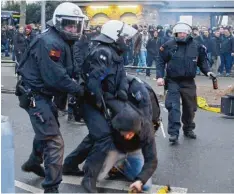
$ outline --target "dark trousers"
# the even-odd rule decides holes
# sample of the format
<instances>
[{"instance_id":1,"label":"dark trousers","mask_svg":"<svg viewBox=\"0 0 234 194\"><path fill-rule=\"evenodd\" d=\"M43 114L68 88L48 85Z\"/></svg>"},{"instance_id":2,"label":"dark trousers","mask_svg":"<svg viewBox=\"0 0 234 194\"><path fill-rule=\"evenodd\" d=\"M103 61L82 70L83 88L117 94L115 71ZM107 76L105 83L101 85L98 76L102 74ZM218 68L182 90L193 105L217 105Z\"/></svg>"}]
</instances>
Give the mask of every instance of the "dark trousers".
<instances>
[{"instance_id":1,"label":"dark trousers","mask_svg":"<svg viewBox=\"0 0 234 194\"><path fill-rule=\"evenodd\" d=\"M67 93L63 93L65 94L61 94L54 97L54 102L58 109L61 110L65 110L66 109L67 101L67 97L68 97Z\"/></svg>"},{"instance_id":2,"label":"dark trousers","mask_svg":"<svg viewBox=\"0 0 234 194\"><path fill-rule=\"evenodd\" d=\"M94 146L93 144L91 151L89 151L89 146L86 150L85 148L85 153L88 154L84 167L83 167L85 174L84 178L92 177L95 181L104 163L107 154L110 150L115 149L112 137L111 129L107 121L101 112L95 108L91 105L84 103L83 108L83 117L89 131L89 136L87 137L92 139L90 141L94 142ZM83 154L78 154L81 155Z\"/></svg>"},{"instance_id":3,"label":"dark trousers","mask_svg":"<svg viewBox=\"0 0 234 194\"><path fill-rule=\"evenodd\" d=\"M225 66L226 73L229 73L230 75L232 64L232 58L231 53L224 53L220 55L221 59L221 64L219 68L219 73L220 73L222 74Z\"/></svg>"},{"instance_id":4,"label":"dark trousers","mask_svg":"<svg viewBox=\"0 0 234 194\"><path fill-rule=\"evenodd\" d=\"M69 168L73 168L73 169L77 168L77 166L85 161L88 156L88 155L91 151L94 144L94 142L90 137L88 134L78 146L75 150L74 150L66 157L64 161L64 165L68 166Z\"/></svg>"},{"instance_id":5,"label":"dark trousers","mask_svg":"<svg viewBox=\"0 0 234 194\"><path fill-rule=\"evenodd\" d=\"M36 107L32 108L30 107L25 110L28 112L35 134L35 137L33 141L33 147L32 152L29 158L29 160L35 164L41 164L44 158L45 174L45 178L42 185L45 190L47 188L58 187L58 186L62 180L62 166L64 150L64 142L59 129L58 115L56 107L53 103L51 98L40 96L35 96Z\"/></svg>"},{"instance_id":6,"label":"dark trousers","mask_svg":"<svg viewBox=\"0 0 234 194\"><path fill-rule=\"evenodd\" d=\"M154 60L156 63L157 59L157 56L155 55L153 55L148 52L147 55L147 67L152 67L153 63ZM146 72L146 76L150 76L151 75L150 70L151 69L147 69Z\"/></svg>"},{"instance_id":7,"label":"dark trousers","mask_svg":"<svg viewBox=\"0 0 234 194\"><path fill-rule=\"evenodd\" d=\"M165 105L168 111L168 134L171 135L179 135L179 131L181 127L181 122L180 124L181 116L180 103L180 99L182 99L182 116L183 130L185 133L187 132L195 129L195 122L194 124L195 111L197 110L196 93L196 87L195 82L194 80L174 81L170 79L168 81L168 91L167 93Z\"/></svg>"},{"instance_id":8,"label":"dark trousers","mask_svg":"<svg viewBox=\"0 0 234 194\"><path fill-rule=\"evenodd\" d=\"M139 60L139 54L135 54L133 57L133 66L138 66Z\"/></svg>"}]
</instances>

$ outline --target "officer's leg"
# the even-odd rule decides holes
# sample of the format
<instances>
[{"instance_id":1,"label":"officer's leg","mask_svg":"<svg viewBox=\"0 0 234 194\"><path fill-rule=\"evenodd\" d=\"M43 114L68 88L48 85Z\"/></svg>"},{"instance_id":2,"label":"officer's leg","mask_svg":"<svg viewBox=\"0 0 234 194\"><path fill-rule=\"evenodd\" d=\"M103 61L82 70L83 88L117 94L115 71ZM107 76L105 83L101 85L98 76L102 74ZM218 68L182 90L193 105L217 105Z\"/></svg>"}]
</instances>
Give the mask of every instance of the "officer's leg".
<instances>
[{"instance_id":1,"label":"officer's leg","mask_svg":"<svg viewBox=\"0 0 234 194\"><path fill-rule=\"evenodd\" d=\"M97 192L96 185L97 177L104 163L107 154L110 150L115 149L114 146L112 139L111 133L111 129L108 124L102 113L101 113L90 105L86 104L84 104L84 119L86 124L88 128L90 137L95 141L95 143L93 147L86 160L85 164L83 168L85 175L83 181L82 179L82 184L85 189L89 192Z\"/></svg>"},{"instance_id":2,"label":"officer's leg","mask_svg":"<svg viewBox=\"0 0 234 194\"><path fill-rule=\"evenodd\" d=\"M45 177L45 173L43 167L41 165L43 162L43 157L44 142L42 140L38 140L34 137L33 143L33 147L32 152L30 155L29 159L21 166L22 170L26 172L32 172L41 177Z\"/></svg>"},{"instance_id":3,"label":"officer's leg","mask_svg":"<svg viewBox=\"0 0 234 194\"><path fill-rule=\"evenodd\" d=\"M118 165L118 161L126 159L125 158L125 154L121 153L117 150L113 150L109 152L108 153L108 154L106 158L103 166L98 176L98 181L99 181L103 180L114 166Z\"/></svg>"},{"instance_id":4,"label":"officer's leg","mask_svg":"<svg viewBox=\"0 0 234 194\"><path fill-rule=\"evenodd\" d=\"M195 139L196 137L195 133L193 131L195 128L194 118L195 116L195 111L197 110L196 91L196 86L194 80L188 82L184 82L183 84L181 84L180 94L181 92L182 104L183 109L182 118L184 135L191 138Z\"/></svg>"},{"instance_id":5,"label":"officer's leg","mask_svg":"<svg viewBox=\"0 0 234 194\"><path fill-rule=\"evenodd\" d=\"M168 141L175 142L178 140L179 132L179 131L181 127L180 119L181 115L180 106L180 97L179 86L176 82L169 80L168 83L168 91L167 93L165 105L168 111L168 134L171 136Z\"/></svg>"},{"instance_id":6,"label":"officer's leg","mask_svg":"<svg viewBox=\"0 0 234 194\"><path fill-rule=\"evenodd\" d=\"M64 150L64 144L63 139L61 135L59 135L55 136L47 137L44 144L45 145L44 150L44 158L45 174L45 178L43 182L42 181L42 185L45 190L45 192L53 192L53 190L57 190L60 183L61 183L62 179L62 166Z\"/></svg>"},{"instance_id":7,"label":"officer's leg","mask_svg":"<svg viewBox=\"0 0 234 194\"><path fill-rule=\"evenodd\" d=\"M74 150L65 158L63 166L63 174L66 175L71 175L80 176L84 175L83 171L81 171L78 167L79 164L83 163L86 159L89 153L92 149L94 143L92 139L91 139L89 135L88 134L78 146L75 150Z\"/></svg>"},{"instance_id":8,"label":"officer's leg","mask_svg":"<svg viewBox=\"0 0 234 194\"><path fill-rule=\"evenodd\" d=\"M51 99L41 96L35 96L36 107L32 108L30 106L27 110L35 133L35 139L40 141L43 145L44 164L45 168L45 178L42 184L46 192L57 192L58 186L62 179L62 164L64 149L64 143L59 130L59 126L57 110L53 103Z\"/></svg>"}]
</instances>

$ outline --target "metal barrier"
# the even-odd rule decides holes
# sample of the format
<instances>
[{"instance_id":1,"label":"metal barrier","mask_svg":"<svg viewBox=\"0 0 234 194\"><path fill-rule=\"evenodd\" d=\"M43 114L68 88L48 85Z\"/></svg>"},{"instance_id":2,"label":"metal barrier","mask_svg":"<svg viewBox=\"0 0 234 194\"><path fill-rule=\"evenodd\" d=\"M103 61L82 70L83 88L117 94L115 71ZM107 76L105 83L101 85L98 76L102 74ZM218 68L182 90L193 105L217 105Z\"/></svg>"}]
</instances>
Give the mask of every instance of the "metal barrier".
<instances>
[{"instance_id":1,"label":"metal barrier","mask_svg":"<svg viewBox=\"0 0 234 194\"><path fill-rule=\"evenodd\" d=\"M19 63L17 61L7 60L1 60L1 67L15 67L15 65L19 66ZM7 64L11 64L14 63L14 65L2 65L3 63Z\"/></svg>"},{"instance_id":2,"label":"metal barrier","mask_svg":"<svg viewBox=\"0 0 234 194\"><path fill-rule=\"evenodd\" d=\"M9 118L5 116L1 116L1 140L2 140L1 144L2 148L1 153L1 178L1 193L15 193L15 187L14 182L15 178L14 167L15 166L14 162L14 148L13 133L12 126L10 123Z\"/></svg>"},{"instance_id":3,"label":"metal barrier","mask_svg":"<svg viewBox=\"0 0 234 194\"><path fill-rule=\"evenodd\" d=\"M145 67L131 66L124 66L125 69L146 69L144 70L148 69L151 70L156 70L156 67Z\"/></svg>"}]
</instances>

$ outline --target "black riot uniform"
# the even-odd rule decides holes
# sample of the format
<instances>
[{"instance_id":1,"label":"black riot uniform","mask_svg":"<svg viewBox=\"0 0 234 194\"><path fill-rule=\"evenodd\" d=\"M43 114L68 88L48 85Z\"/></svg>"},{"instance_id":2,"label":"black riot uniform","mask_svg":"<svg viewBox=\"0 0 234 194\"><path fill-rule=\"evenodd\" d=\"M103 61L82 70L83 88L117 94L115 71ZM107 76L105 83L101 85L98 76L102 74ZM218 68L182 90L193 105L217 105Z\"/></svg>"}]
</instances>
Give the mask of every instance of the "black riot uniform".
<instances>
[{"instance_id":1,"label":"black riot uniform","mask_svg":"<svg viewBox=\"0 0 234 194\"><path fill-rule=\"evenodd\" d=\"M80 83L82 82L80 78L81 73L81 69L84 62L86 58L89 53L89 44L90 42L87 36L85 35L83 35L74 43L73 48L73 61L74 65L73 76L72 76L76 81ZM77 99L76 96L69 94L68 97L68 121L75 121L80 122L82 118L82 110L80 104L82 104L82 99Z\"/></svg>"},{"instance_id":2,"label":"black riot uniform","mask_svg":"<svg viewBox=\"0 0 234 194\"><path fill-rule=\"evenodd\" d=\"M87 90L85 97L85 101L83 105L83 117L89 131L89 136L95 143L85 162L84 169L85 175L82 184L88 192L96 192L96 183L97 177L102 166L104 162L106 155L110 150L115 148L113 142L111 135L111 129L109 124L103 113L102 100L104 96L109 95L114 96L122 100L127 100L127 94L128 84L125 72L123 66L123 59L119 52L120 52L120 48L110 39L104 35L101 35L95 38L98 43L87 58L82 69L82 74L85 81L85 85Z\"/></svg>"},{"instance_id":3,"label":"black riot uniform","mask_svg":"<svg viewBox=\"0 0 234 194\"><path fill-rule=\"evenodd\" d=\"M22 78L18 83L16 89L16 95L19 96L20 106L26 110L29 115L35 133L35 137L33 143L33 149L29 159L22 167L23 171L33 172L41 176L46 176L42 184L42 185L46 192L53 192L57 191L59 185L62 180L62 164L64 149L64 143L59 128L57 109L52 101L52 97L63 92L71 93L78 95L82 95L83 89L75 82L71 78L73 69L73 65L71 55L71 51L69 46L62 38L54 27L50 27L47 31L36 37L32 42L22 58L18 71L18 74L22 76ZM43 161L44 159L45 173L40 165Z\"/></svg>"},{"instance_id":4,"label":"black riot uniform","mask_svg":"<svg viewBox=\"0 0 234 194\"><path fill-rule=\"evenodd\" d=\"M169 135L173 136L172 140L177 140L179 135L179 130L181 127L180 119L181 115L180 108L180 98L182 99L182 103L183 111L182 115L183 129L185 135L192 138L197 138L193 132L195 128L194 117L197 109L196 96L196 87L194 79L196 74L197 65L206 76L209 71L209 68L207 60L207 56L205 47L199 44L189 35L185 40L181 40L181 41L176 38L165 43L160 49L160 55L159 59L157 63L157 78L163 78L163 74L165 69L165 64L167 64L166 71L166 85L168 90L165 104L168 111L168 131Z\"/></svg>"}]
</instances>

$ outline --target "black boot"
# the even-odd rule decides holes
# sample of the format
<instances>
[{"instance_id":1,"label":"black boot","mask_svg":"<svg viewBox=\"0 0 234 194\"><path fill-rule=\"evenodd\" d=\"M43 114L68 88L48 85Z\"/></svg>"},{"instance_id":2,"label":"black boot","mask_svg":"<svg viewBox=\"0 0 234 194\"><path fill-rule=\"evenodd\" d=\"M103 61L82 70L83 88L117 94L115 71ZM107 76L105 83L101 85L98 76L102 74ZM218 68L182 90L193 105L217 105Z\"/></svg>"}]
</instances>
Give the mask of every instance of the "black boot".
<instances>
[{"instance_id":1,"label":"black boot","mask_svg":"<svg viewBox=\"0 0 234 194\"><path fill-rule=\"evenodd\" d=\"M106 158L106 155L108 154L99 151L95 151L92 155L88 157L85 164L83 168L85 174L81 184L88 193L95 193L99 192L97 190L96 184L98 176L100 172L101 171ZM101 149L96 149L99 150Z\"/></svg>"},{"instance_id":2,"label":"black boot","mask_svg":"<svg viewBox=\"0 0 234 194\"><path fill-rule=\"evenodd\" d=\"M174 143L176 143L178 140L178 136L176 135L170 135L169 140L169 142Z\"/></svg>"},{"instance_id":3,"label":"black boot","mask_svg":"<svg viewBox=\"0 0 234 194\"><path fill-rule=\"evenodd\" d=\"M74 168L68 167L67 165L63 165L63 173L62 171L63 175L81 176L84 176L84 172L79 169L78 167Z\"/></svg>"},{"instance_id":4,"label":"black boot","mask_svg":"<svg viewBox=\"0 0 234 194\"><path fill-rule=\"evenodd\" d=\"M32 172L41 177L45 177L45 173L44 169L41 165L33 163L33 162L29 160L27 161L22 165L21 169L26 172Z\"/></svg>"},{"instance_id":5,"label":"black boot","mask_svg":"<svg viewBox=\"0 0 234 194\"><path fill-rule=\"evenodd\" d=\"M46 188L44 191L44 193L59 193L58 188L57 187L53 187L51 188Z\"/></svg>"},{"instance_id":6,"label":"black boot","mask_svg":"<svg viewBox=\"0 0 234 194\"><path fill-rule=\"evenodd\" d=\"M194 139L196 139L197 136L196 135L193 131L186 131L188 132L184 132L184 135L189 138Z\"/></svg>"}]
</instances>

